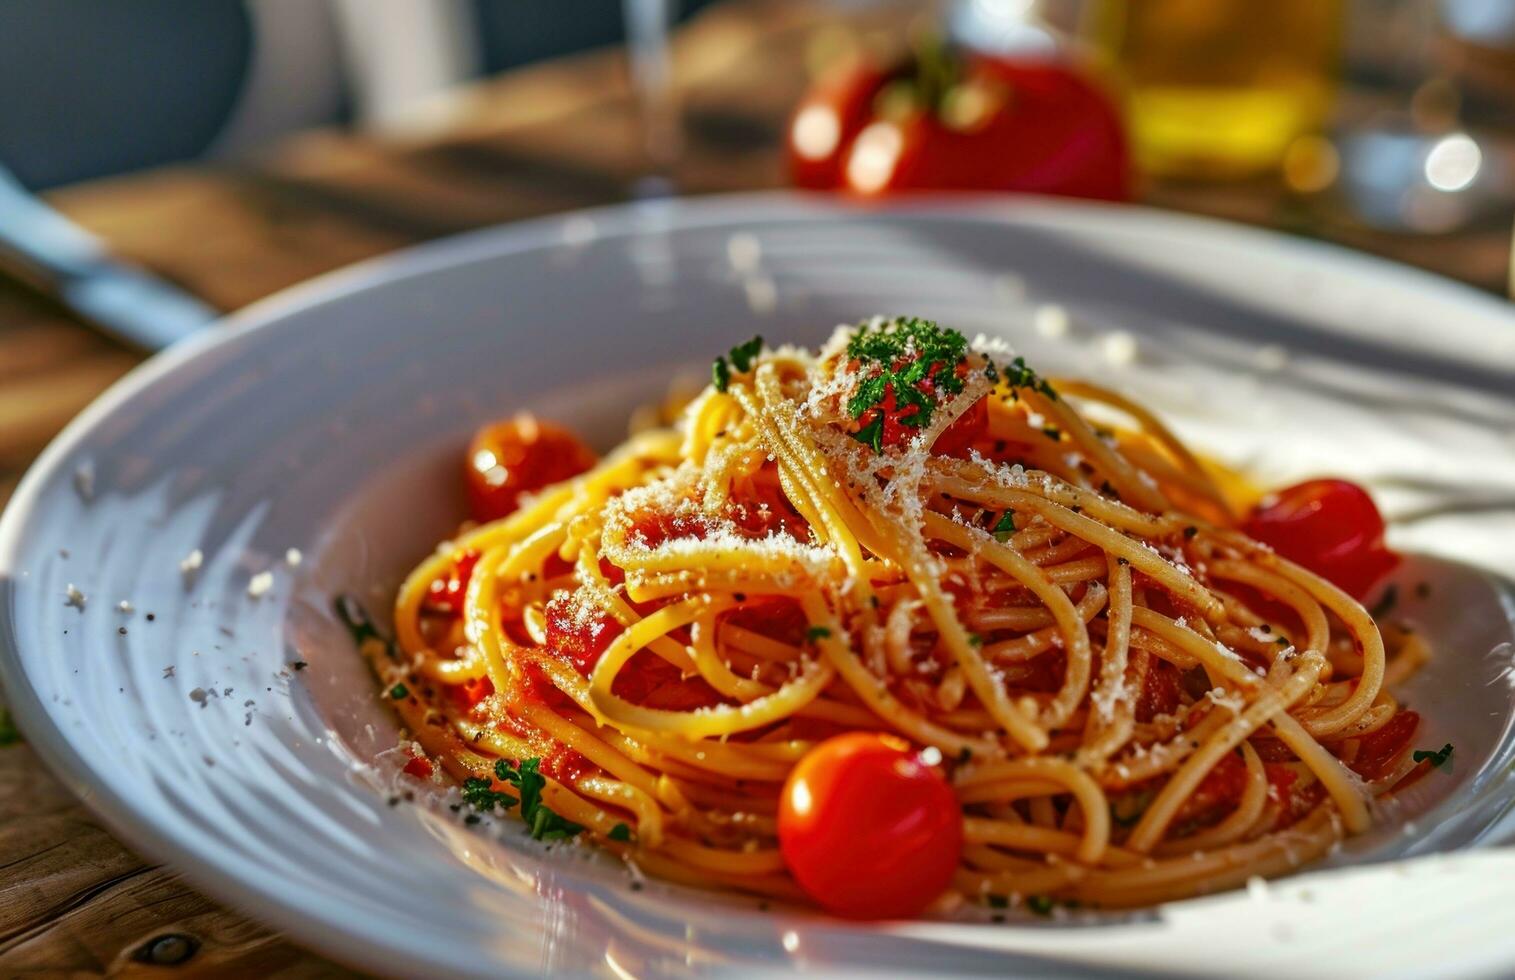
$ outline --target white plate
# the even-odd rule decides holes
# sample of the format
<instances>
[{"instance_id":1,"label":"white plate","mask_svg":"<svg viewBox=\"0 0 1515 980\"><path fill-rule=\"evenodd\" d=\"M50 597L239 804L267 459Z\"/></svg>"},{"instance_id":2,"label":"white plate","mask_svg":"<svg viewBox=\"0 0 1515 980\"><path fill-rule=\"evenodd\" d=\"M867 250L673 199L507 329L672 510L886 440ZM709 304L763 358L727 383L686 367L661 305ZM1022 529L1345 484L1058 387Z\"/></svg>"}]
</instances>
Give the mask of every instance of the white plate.
<instances>
[{"instance_id":1,"label":"white plate","mask_svg":"<svg viewBox=\"0 0 1515 980\"><path fill-rule=\"evenodd\" d=\"M381 259L289 292L142 366L73 423L25 478L0 526L0 662L9 699L28 737L57 772L129 842L180 867L197 884L331 955L381 972L494 976L556 971L611 975L788 970L956 973L1150 971L1458 973L1515 965L1515 858L1495 850L1293 879L1263 896L1240 894L1174 905L1154 915L1001 925L953 922L858 926L654 884L633 891L624 869L567 847L546 854L507 824L475 831L444 808L387 804L366 766L395 740L395 725L328 606L334 593L355 592L381 612L399 575L453 526L459 447L476 422L524 407L567 421L606 445L620 434L629 407L661 391L674 367L705 371L710 355L752 334L816 344L837 322L904 311L1007 337L1043 369L1097 375L1154 403L1202 448L1279 480L1325 470L1369 482L1394 514L1421 518L1395 527L1395 544L1421 554L1401 574L1404 613L1432 638L1439 655L1405 694L1427 717L1426 744L1456 743L1455 766L1422 780L1380 832L1347 845L1330 863L1357 864L1488 843L1513 794L1510 597L1464 562L1515 575L1515 318L1496 300L1415 271L1253 231L1144 211L996 199L860 211L795 196L759 196L618 208L492 230ZM248 581L271 570L273 590L255 600ZM189 582L179 563L198 548L204 564Z\"/></svg>"}]
</instances>

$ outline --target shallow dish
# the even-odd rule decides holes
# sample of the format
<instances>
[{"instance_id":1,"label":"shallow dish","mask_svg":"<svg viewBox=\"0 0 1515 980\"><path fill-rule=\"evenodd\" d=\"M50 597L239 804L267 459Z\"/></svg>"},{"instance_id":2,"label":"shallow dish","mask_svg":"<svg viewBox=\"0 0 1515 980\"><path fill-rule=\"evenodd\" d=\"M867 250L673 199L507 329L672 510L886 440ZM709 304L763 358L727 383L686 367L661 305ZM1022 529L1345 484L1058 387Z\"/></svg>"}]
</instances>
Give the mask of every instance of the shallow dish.
<instances>
[{"instance_id":1,"label":"shallow dish","mask_svg":"<svg viewBox=\"0 0 1515 980\"><path fill-rule=\"evenodd\" d=\"M1500 302L1430 276L1308 243L1135 209L994 200L858 210L791 196L756 196L609 209L492 230L375 261L286 293L147 363L87 411L44 453L0 522L0 668L13 709L37 750L126 840L182 868L197 884L329 954L382 972L475 975L873 970L942 973L1181 971L1489 971L1515 963L1507 911L1515 897L1515 856L1488 848L1387 866L1383 862L1498 842L1515 830L1499 822L1515 796L1515 605L1501 579L1515 572L1515 321ZM753 334L814 344L835 324L876 312L913 313L1006 338L1043 370L1092 376L1135 394L1166 415L1191 443L1272 483L1328 470L1372 486L1395 521L1392 542L1416 555L1398 574L1401 614L1429 636L1438 656L1402 693L1428 720L1424 741L1457 745L1453 769L1421 780L1372 834L1351 841L1321 867L1370 864L1133 915L861 925L636 880L612 862L524 841L511 823L469 829L441 802L396 800L375 759L395 744L395 724L331 608L332 596L351 592L382 612L400 575L460 518L459 501L441 497L468 433L478 422L525 407L574 426L604 447L620 437L630 408L660 394L675 370L708 371L709 355Z\"/></svg>"}]
</instances>

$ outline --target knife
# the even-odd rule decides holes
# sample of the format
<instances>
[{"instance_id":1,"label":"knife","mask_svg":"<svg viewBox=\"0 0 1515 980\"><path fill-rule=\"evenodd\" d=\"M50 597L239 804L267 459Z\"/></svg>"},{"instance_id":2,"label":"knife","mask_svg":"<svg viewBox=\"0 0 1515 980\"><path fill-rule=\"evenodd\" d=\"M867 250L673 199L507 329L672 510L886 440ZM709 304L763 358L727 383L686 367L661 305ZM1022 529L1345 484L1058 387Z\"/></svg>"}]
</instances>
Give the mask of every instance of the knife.
<instances>
[{"instance_id":1,"label":"knife","mask_svg":"<svg viewBox=\"0 0 1515 980\"><path fill-rule=\"evenodd\" d=\"M221 317L218 311L155 275L112 255L103 242L33 196L5 169L0 166L0 269L13 275L118 340L149 353L166 347Z\"/></svg>"}]
</instances>

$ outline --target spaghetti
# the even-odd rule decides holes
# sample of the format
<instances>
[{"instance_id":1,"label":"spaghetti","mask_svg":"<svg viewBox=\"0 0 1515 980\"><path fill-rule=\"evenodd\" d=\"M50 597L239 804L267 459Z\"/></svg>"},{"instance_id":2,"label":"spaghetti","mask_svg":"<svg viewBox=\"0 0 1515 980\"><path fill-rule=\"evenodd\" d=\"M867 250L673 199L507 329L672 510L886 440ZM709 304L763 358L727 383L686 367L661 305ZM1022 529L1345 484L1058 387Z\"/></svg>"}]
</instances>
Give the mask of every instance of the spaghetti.
<instances>
[{"instance_id":1,"label":"spaghetti","mask_svg":"<svg viewBox=\"0 0 1515 980\"><path fill-rule=\"evenodd\" d=\"M962 845L943 902L1031 899L1118 908L1182 898L1289 871L1372 824L1372 802L1415 768L1405 754L1416 721L1386 689L1426 655L1412 634L1379 626L1353 596L1242 533L1242 500L1144 408L1090 383L1047 380L924 320L876 320L838 335L819 352L745 345L716 363L715 382L690 402L674 427L645 430L579 474L508 502L501 517L466 529L413 570L395 601L396 648L367 645L422 753L456 778L511 792L510 766L540 759L541 801L567 827L673 880L803 901L779 840L780 795L793 768L829 736L862 730L889 733L947 780L961 815ZM500 449L484 452L485 490L516 478ZM1076 406L1123 424L1100 428Z\"/></svg>"}]
</instances>

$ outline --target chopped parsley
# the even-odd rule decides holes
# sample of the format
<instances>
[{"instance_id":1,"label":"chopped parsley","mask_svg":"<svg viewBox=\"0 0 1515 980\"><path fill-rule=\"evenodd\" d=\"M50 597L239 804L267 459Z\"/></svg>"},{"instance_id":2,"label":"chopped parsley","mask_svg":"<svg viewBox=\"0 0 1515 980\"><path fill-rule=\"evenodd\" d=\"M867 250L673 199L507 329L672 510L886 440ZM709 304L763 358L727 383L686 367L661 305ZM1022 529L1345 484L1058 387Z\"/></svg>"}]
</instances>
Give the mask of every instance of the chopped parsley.
<instances>
[{"instance_id":1,"label":"chopped parsley","mask_svg":"<svg viewBox=\"0 0 1515 980\"><path fill-rule=\"evenodd\" d=\"M968 343L962 333L918 317L900 318L881 324L864 324L857 329L847 343L846 354L865 374L846 405L848 416L863 423L852 437L882 453L885 437L885 421L887 417L904 428L923 429L929 425L942 396L960 393L966 384L957 369L968 355Z\"/></svg>"},{"instance_id":2,"label":"chopped parsley","mask_svg":"<svg viewBox=\"0 0 1515 980\"><path fill-rule=\"evenodd\" d=\"M739 372L745 373L751 369L753 360L760 352L764 342L762 336L754 336L751 340L730 349L729 354L732 366Z\"/></svg>"},{"instance_id":3,"label":"chopped parsley","mask_svg":"<svg viewBox=\"0 0 1515 980\"><path fill-rule=\"evenodd\" d=\"M23 740L8 710L0 706L0 747L18 743Z\"/></svg>"},{"instance_id":4,"label":"chopped parsley","mask_svg":"<svg viewBox=\"0 0 1515 980\"><path fill-rule=\"evenodd\" d=\"M350 595L342 594L335 598L333 604L336 614L347 628L354 643L361 650L370 640L383 645L388 655L393 659L399 659L399 651L393 641L379 633L363 606Z\"/></svg>"},{"instance_id":5,"label":"chopped parsley","mask_svg":"<svg viewBox=\"0 0 1515 980\"><path fill-rule=\"evenodd\" d=\"M1058 395L1049 382L1026 364L1023 357L1017 356L1004 370L1004 379L1014 393L1023 388L1038 392L1050 400L1058 400Z\"/></svg>"},{"instance_id":6,"label":"chopped parsley","mask_svg":"<svg viewBox=\"0 0 1515 980\"><path fill-rule=\"evenodd\" d=\"M989 894L987 897L987 903L991 908L1002 909L1007 908L1009 904L1009 900L1006 896L997 894Z\"/></svg>"},{"instance_id":7,"label":"chopped parsley","mask_svg":"<svg viewBox=\"0 0 1515 980\"><path fill-rule=\"evenodd\" d=\"M1412 760L1417 763L1429 761L1433 767L1441 768L1451 759L1454 749L1452 743L1448 743L1438 750L1415 750L1412 754Z\"/></svg>"},{"instance_id":8,"label":"chopped parsley","mask_svg":"<svg viewBox=\"0 0 1515 980\"><path fill-rule=\"evenodd\" d=\"M981 647L983 643L983 639L979 634L971 632L967 634L967 640L970 645L974 647Z\"/></svg>"},{"instance_id":9,"label":"chopped parsley","mask_svg":"<svg viewBox=\"0 0 1515 980\"><path fill-rule=\"evenodd\" d=\"M616 824L607 835L608 839L620 842L631 842L633 838L632 832L626 823L622 822Z\"/></svg>"},{"instance_id":10,"label":"chopped parsley","mask_svg":"<svg viewBox=\"0 0 1515 980\"><path fill-rule=\"evenodd\" d=\"M541 793L547 781L539 772L540 758L523 759L515 769L505 760L496 761L495 774L499 780L513 785L520 792L520 812L531 836L538 840L559 840L568 839L582 832L585 828L559 815L542 802Z\"/></svg>"},{"instance_id":11,"label":"chopped parsley","mask_svg":"<svg viewBox=\"0 0 1515 980\"><path fill-rule=\"evenodd\" d=\"M1013 512L1008 510L1001 514L991 531L996 540L1003 543L1016 531L1016 527Z\"/></svg>"},{"instance_id":12,"label":"chopped parsley","mask_svg":"<svg viewBox=\"0 0 1515 980\"><path fill-rule=\"evenodd\" d=\"M754 360L760 352L764 342L761 336L755 336L748 341L731 348L725 356L717 357L712 364L712 384L718 392L724 393L728 390L733 368L739 373L746 373L752 369Z\"/></svg>"},{"instance_id":13,"label":"chopped parsley","mask_svg":"<svg viewBox=\"0 0 1515 980\"><path fill-rule=\"evenodd\" d=\"M409 691L407 687L404 683L396 683L388 692L391 698L397 700L403 699L409 696Z\"/></svg>"},{"instance_id":14,"label":"chopped parsley","mask_svg":"<svg viewBox=\"0 0 1515 980\"><path fill-rule=\"evenodd\" d=\"M531 836L538 840L566 840L582 832L585 828L559 815L542 802L541 794L547 780L539 772L540 758L523 759L517 767L504 759L496 761L494 772L497 781L513 786L519 793L519 798L493 788L494 782L485 777L472 777L464 780L462 789L464 801L478 811L492 812L497 805L503 811L519 804L521 816ZM611 839L622 840L616 834L618 829L630 833L623 823L611 831Z\"/></svg>"},{"instance_id":15,"label":"chopped parsley","mask_svg":"<svg viewBox=\"0 0 1515 980\"><path fill-rule=\"evenodd\" d=\"M1054 905L1053 899L1045 895L1031 895L1026 900L1026 907L1032 912L1038 915L1045 916L1049 916L1052 912Z\"/></svg>"},{"instance_id":16,"label":"chopped parsley","mask_svg":"<svg viewBox=\"0 0 1515 980\"><path fill-rule=\"evenodd\" d=\"M824 626L811 626L807 631L807 640L812 643L822 638L826 638L831 636L830 629Z\"/></svg>"},{"instance_id":17,"label":"chopped parsley","mask_svg":"<svg viewBox=\"0 0 1515 980\"><path fill-rule=\"evenodd\" d=\"M480 777L471 777L464 780L462 790L464 801L475 809L490 813L498 805L502 811L515 806L518 800L508 794L494 790L492 780Z\"/></svg>"}]
</instances>

